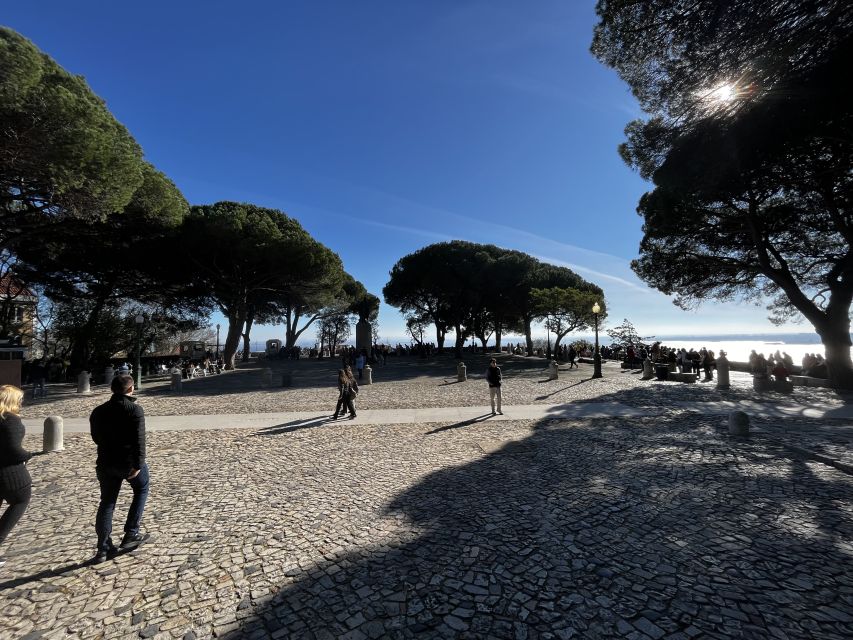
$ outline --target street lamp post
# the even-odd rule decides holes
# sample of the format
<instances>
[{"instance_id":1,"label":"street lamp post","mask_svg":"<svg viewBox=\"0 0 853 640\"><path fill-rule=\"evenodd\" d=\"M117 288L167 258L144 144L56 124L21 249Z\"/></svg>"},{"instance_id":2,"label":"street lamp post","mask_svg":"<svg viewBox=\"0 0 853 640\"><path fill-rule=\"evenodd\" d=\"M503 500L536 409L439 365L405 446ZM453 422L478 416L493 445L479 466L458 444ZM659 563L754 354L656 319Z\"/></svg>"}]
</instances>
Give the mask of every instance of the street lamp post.
<instances>
[{"instance_id":1,"label":"street lamp post","mask_svg":"<svg viewBox=\"0 0 853 640\"><path fill-rule=\"evenodd\" d=\"M598 329L598 320L601 309L597 301L592 308L592 313L594 314L595 328L595 340L594 363L594 367L593 378L602 378L601 365L601 358L599 346Z\"/></svg>"},{"instance_id":2,"label":"street lamp post","mask_svg":"<svg viewBox=\"0 0 853 640\"><path fill-rule=\"evenodd\" d=\"M546 318L547 345L546 350L546 359L550 361L552 357L550 337L550 328Z\"/></svg>"},{"instance_id":3,"label":"street lamp post","mask_svg":"<svg viewBox=\"0 0 853 640\"><path fill-rule=\"evenodd\" d=\"M141 389L141 367L142 329L144 321L144 317L141 313L135 317L135 321L137 329L137 337L135 369L134 368L135 378L135 385L136 389Z\"/></svg>"},{"instance_id":4,"label":"street lamp post","mask_svg":"<svg viewBox=\"0 0 853 640\"><path fill-rule=\"evenodd\" d=\"M216 325L217 336L216 343L216 357L217 363L219 358L220 344L220 325L218 322Z\"/></svg>"}]
</instances>

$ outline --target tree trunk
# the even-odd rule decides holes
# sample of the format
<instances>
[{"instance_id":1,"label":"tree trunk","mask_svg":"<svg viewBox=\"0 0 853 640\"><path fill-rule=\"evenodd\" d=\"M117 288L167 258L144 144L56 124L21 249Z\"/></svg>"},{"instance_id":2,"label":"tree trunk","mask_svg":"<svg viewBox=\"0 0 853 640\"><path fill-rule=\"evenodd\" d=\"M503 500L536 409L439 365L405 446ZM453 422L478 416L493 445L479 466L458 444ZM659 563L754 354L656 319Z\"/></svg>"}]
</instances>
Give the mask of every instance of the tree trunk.
<instances>
[{"instance_id":1,"label":"tree trunk","mask_svg":"<svg viewBox=\"0 0 853 640\"><path fill-rule=\"evenodd\" d=\"M437 349L439 353L443 352L446 333L446 331L436 327L436 333Z\"/></svg>"},{"instance_id":2,"label":"tree trunk","mask_svg":"<svg viewBox=\"0 0 853 640\"><path fill-rule=\"evenodd\" d=\"M299 313L290 307L287 307L284 318L285 320L286 333L285 340L285 348L289 350L294 346L296 338L294 334L294 329L298 321Z\"/></svg>"},{"instance_id":3,"label":"tree trunk","mask_svg":"<svg viewBox=\"0 0 853 640\"><path fill-rule=\"evenodd\" d=\"M242 335L243 341L243 353L241 361L245 363L250 361L250 333L253 323L254 317L254 313L250 311L247 315L245 326L245 331Z\"/></svg>"},{"instance_id":4,"label":"tree trunk","mask_svg":"<svg viewBox=\"0 0 853 640\"><path fill-rule=\"evenodd\" d=\"M456 324L455 330L454 358L461 360L463 356L462 350L464 346L465 336L460 326Z\"/></svg>"},{"instance_id":5,"label":"tree trunk","mask_svg":"<svg viewBox=\"0 0 853 640\"><path fill-rule=\"evenodd\" d=\"M240 311L227 314L228 322L228 327L223 352L223 358L226 370L233 370L235 367L235 358L241 336L243 326L245 322L245 310L241 314Z\"/></svg>"},{"instance_id":6,"label":"tree trunk","mask_svg":"<svg viewBox=\"0 0 853 640\"><path fill-rule=\"evenodd\" d=\"M533 356L533 348L532 331L531 327L532 321L530 318L524 318L524 329L526 341L527 356Z\"/></svg>"},{"instance_id":7,"label":"tree trunk","mask_svg":"<svg viewBox=\"0 0 853 640\"><path fill-rule=\"evenodd\" d=\"M821 338L825 351L828 376L833 387L844 389L853 389L853 362L851 358L850 320L845 316L831 320L817 331Z\"/></svg>"},{"instance_id":8,"label":"tree trunk","mask_svg":"<svg viewBox=\"0 0 853 640\"><path fill-rule=\"evenodd\" d=\"M89 315L84 325L76 333L73 347L70 358L71 364L71 372L75 375L84 370L91 370L92 363L89 361L91 356L90 347L91 339L97 328L98 320L107 300L103 298L96 302Z\"/></svg>"},{"instance_id":9,"label":"tree trunk","mask_svg":"<svg viewBox=\"0 0 853 640\"><path fill-rule=\"evenodd\" d=\"M563 333L555 333L555 340L553 350L554 348L555 359L558 359L559 355L560 346L562 339L566 336L568 332Z\"/></svg>"},{"instance_id":10,"label":"tree trunk","mask_svg":"<svg viewBox=\"0 0 853 640\"><path fill-rule=\"evenodd\" d=\"M501 330L499 324L496 323L495 334L495 352L500 353L501 351L501 341L502 335Z\"/></svg>"}]
</instances>

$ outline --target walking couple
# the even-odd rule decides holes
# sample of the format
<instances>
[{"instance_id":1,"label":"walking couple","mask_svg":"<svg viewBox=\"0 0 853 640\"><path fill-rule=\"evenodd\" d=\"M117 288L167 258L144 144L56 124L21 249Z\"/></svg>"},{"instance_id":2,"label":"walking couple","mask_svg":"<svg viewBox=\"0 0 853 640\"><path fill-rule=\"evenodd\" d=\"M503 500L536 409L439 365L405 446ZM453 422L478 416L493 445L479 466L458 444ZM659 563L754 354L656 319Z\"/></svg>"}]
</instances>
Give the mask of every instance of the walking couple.
<instances>
[{"instance_id":1,"label":"walking couple","mask_svg":"<svg viewBox=\"0 0 853 640\"><path fill-rule=\"evenodd\" d=\"M111 399L95 409L90 416L90 433L97 446L96 474L100 487L100 502L96 517L97 551L92 563L101 563L123 552L133 550L149 538L148 534L140 533L140 525L149 489L149 470L146 461L146 445L144 412L136 402L133 379L128 375L118 375L111 381ZM28 507L32 492L32 480L25 464L34 455L22 448L25 429L20 417L23 391L16 386L2 385L0 389L0 504L6 502L8 506L0 518L0 546L4 543ZM132 487L133 496L120 545L116 546L111 539L113 515L120 490L125 481ZM6 560L0 556L0 567Z\"/></svg>"},{"instance_id":2,"label":"walking couple","mask_svg":"<svg viewBox=\"0 0 853 640\"><path fill-rule=\"evenodd\" d=\"M339 414L343 411L349 410L350 419L356 418L356 411L354 405L354 401L358 393L358 384L353 375L350 367L347 366L338 372L338 381L339 397L337 401L335 412L331 417L333 420L338 418Z\"/></svg>"}]
</instances>

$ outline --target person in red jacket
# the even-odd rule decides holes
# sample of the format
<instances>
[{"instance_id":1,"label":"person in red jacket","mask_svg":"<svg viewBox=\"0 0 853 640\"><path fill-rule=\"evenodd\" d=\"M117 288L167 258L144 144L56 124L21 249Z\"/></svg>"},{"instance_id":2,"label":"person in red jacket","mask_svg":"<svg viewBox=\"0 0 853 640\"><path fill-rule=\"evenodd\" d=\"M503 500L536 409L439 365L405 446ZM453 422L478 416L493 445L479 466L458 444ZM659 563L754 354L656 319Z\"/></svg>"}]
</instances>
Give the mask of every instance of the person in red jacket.
<instances>
[{"instance_id":1,"label":"person in red jacket","mask_svg":"<svg viewBox=\"0 0 853 640\"><path fill-rule=\"evenodd\" d=\"M97 444L98 454L96 465L97 476L100 486L100 503L96 517L97 549L93 562L100 563L122 551L132 550L147 540L149 536L138 531L149 491L149 472L146 460L145 423L143 410L133 397L134 385L133 378L128 375L119 375L112 380L111 387L113 394L109 401L97 407L90 416L90 430L93 441ZM123 481L129 482L134 493L124 528L125 533L119 548L115 546L111 538L113 512Z\"/></svg>"}]
</instances>

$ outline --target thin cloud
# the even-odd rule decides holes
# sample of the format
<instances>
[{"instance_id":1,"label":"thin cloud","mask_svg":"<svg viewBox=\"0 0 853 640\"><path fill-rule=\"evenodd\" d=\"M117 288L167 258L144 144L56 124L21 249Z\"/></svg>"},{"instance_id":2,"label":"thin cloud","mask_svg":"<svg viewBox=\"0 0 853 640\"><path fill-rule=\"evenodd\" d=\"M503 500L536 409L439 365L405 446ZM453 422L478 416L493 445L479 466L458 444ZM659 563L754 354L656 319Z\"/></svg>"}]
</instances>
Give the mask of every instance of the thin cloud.
<instances>
[{"instance_id":1,"label":"thin cloud","mask_svg":"<svg viewBox=\"0 0 853 640\"><path fill-rule=\"evenodd\" d=\"M394 204L417 210L427 216L445 216L474 225L476 229L492 232L499 231L499 236L504 240L508 234L514 238L522 237L535 242L539 247L544 243L557 247L562 251L579 253L587 256L604 258L618 263L626 268L628 267L628 260L615 255L593 250L578 246L564 243L504 224L496 223L491 220L484 220L418 202L377 189L368 187L357 187L363 191L389 201ZM482 236L483 231L479 231Z\"/></svg>"},{"instance_id":2,"label":"thin cloud","mask_svg":"<svg viewBox=\"0 0 853 640\"><path fill-rule=\"evenodd\" d=\"M619 284L625 287L639 292L643 294L649 294L654 293L650 288L641 286L619 277L576 264L567 262L549 257L545 256L535 256L541 261L560 266L564 266L573 270L579 271L593 275L599 278L605 279Z\"/></svg>"}]
</instances>

